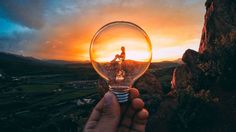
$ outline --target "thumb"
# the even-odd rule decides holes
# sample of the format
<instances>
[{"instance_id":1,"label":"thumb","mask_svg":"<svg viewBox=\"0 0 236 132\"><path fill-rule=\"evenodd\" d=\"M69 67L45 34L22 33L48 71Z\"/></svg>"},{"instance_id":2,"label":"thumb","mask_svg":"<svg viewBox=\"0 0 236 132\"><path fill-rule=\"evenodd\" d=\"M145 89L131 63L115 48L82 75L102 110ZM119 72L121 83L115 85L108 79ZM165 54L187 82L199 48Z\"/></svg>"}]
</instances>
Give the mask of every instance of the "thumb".
<instances>
[{"instance_id":1,"label":"thumb","mask_svg":"<svg viewBox=\"0 0 236 132\"><path fill-rule=\"evenodd\" d=\"M102 113L101 119L99 123L102 124L104 123L103 127L106 127L102 130L115 131L116 131L120 120L120 106L117 100L115 95L113 93L109 92L107 92L104 96L104 101Z\"/></svg>"},{"instance_id":2,"label":"thumb","mask_svg":"<svg viewBox=\"0 0 236 132\"><path fill-rule=\"evenodd\" d=\"M103 115L104 117L113 119L120 116L120 106L117 100L115 95L111 92L107 92L104 96L104 102L103 111Z\"/></svg>"}]
</instances>

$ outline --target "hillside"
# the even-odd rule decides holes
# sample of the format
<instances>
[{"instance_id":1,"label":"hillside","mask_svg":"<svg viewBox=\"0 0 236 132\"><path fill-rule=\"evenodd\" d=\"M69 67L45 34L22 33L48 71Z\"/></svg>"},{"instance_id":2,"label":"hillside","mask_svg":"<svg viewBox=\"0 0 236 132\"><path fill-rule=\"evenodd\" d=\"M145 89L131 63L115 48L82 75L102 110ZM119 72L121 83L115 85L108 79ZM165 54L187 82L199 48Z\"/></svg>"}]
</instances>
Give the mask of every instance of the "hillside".
<instances>
[{"instance_id":1,"label":"hillside","mask_svg":"<svg viewBox=\"0 0 236 132\"><path fill-rule=\"evenodd\" d=\"M62 75L69 74L75 76L73 77L82 78L94 78L89 75L95 75L95 71L91 68L91 64L87 63L73 62L66 61L50 60L42 60L31 57L27 57L19 55L17 55L9 53L0 52L0 73L5 74L11 76L15 76L34 75L43 75L48 74L46 75L55 74L64 74ZM89 74L87 75L85 77L85 74Z\"/></svg>"},{"instance_id":2,"label":"hillside","mask_svg":"<svg viewBox=\"0 0 236 132\"><path fill-rule=\"evenodd\" d=\"M0 52L0 71L10 75L23 75L36 74L44 72L50 72L48 71L54 72L54 70L52 69L59 68L60 68L60 66L49 63L38 59L36 59L32 57L28 57L12 54L8 53Z\"/></svg>"}]
</instances>

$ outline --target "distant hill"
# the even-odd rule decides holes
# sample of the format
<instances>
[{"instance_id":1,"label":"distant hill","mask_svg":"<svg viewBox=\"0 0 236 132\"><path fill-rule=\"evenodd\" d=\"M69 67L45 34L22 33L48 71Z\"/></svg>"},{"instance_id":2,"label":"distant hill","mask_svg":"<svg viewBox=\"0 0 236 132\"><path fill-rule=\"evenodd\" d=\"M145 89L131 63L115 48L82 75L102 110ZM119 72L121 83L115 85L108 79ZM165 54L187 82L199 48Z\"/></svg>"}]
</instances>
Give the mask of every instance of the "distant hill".
<instances>
[{"instance_id":1,"label":"distant hill","mask_svg":"<svg viewBox=\"0 0 236 132\"><path fill-rule=\"evenodd\" d=\"M84 62L76 61L54 60L42 60L31 57L27 57L25 56L12 54L10 53L0 52L0 71L12 75L17 75L40 74L44 74L46 73L51 74L53 73L58 74L68 72L72 72L85 69L92 69L92 64L88 61L82 61ZM152 69L160 69L178 66L181 62L177 60L178 61L165 61L156 63L152 63L149 68Z\"/></svg>"},{"instance_id":2,"label":"distant hill","mask_svg":"<svg viewBox=\"0 0 236 132\"><path fill-rule=\"evenodd\" d=\"M151 63L150 67L148 68L153 69L161 69L166 68L175 67L183 63L179 61L164 61L162 62L157 62Z\"/></svg>"},{"instance_id":3,"label":"distant hill","mask_svg":"<svg viewBox=\"0 0 236 132\"><path fill-rule=\"evenodd\" d=\"M9 75L31 75L50 74L62 74L74 72L74 73L79 72L86 68L80 68L85 64L77 62L72 62L60 60L42 60L31 57L27 57L25 56L12 54L10 53L0 52L0 71ZM87 62L86 67L88 70L88 64ZM91 70L91 65L90 68Z\"/></svg>"},{"instance_id":4,"label":"distant hill","mask_svg":"<svg viewBox=\"0 0 236 132\"><path fill-rule=\"evenodd\" d=\"M18 63L26 63L24 62L30 63L34 63L34 64L38 63L42 64L43 62L44 64L46 63L38 59L31 57L27 57L20 55L13 54L4 52L0 52L0 62L9 62L13 63L11 62Z\"/></svg>"},{"instance_id":5,"label":"distant hill","mask_svg":"<svg viewBox=\"0 0 236 132\"><path fill-rule=\"evenodd\" d=\"M36 74L43 71L50 71L54 69L52 68L59 68L60 66L50 63L44 61L31 57L27 57L19 55L17 55L9 53L0 52L0 71L1 71L8 74L13 75L19 75L32 74Z\"/></svg>"},{"instance_id":6,"label":"distant hill","mask_svg":"<svg viewBox=\"0 0 236 132\"><path fill-rule=\"evenodd\" d=\"M42 60L44 61L52 64L63 65L71 65L82 64L86 64L91 62L89 61L74 61L60 60Z\"/></svg>"}]
</instances>

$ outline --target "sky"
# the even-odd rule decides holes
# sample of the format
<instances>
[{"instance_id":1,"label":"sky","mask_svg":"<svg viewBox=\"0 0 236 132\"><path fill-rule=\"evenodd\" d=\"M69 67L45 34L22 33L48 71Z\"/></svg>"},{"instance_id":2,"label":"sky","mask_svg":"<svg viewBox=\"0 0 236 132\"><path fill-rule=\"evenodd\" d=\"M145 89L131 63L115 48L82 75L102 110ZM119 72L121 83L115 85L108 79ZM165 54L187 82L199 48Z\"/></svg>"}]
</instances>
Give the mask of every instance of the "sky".
<instances>
[{"instance_id":1,"label":"sky","mask_svg":"<svg viewBox=\"0 0 236 132\"><path fill-rule=\"evenodd\" d=\"M129 21L135 23L145 30L150 38L152 45L152 51L153 55L152 60L154 62L179 59L187 48L198 50L202 30L205 11L204 4L205 0L59 0L0 0L0 51L13 53L25 56L32 56L41 59L54 59L59 60L82 61L89 60L89 48L91 40L98 29L109 22L116 21Z\"/></svg>"}]
</instances>

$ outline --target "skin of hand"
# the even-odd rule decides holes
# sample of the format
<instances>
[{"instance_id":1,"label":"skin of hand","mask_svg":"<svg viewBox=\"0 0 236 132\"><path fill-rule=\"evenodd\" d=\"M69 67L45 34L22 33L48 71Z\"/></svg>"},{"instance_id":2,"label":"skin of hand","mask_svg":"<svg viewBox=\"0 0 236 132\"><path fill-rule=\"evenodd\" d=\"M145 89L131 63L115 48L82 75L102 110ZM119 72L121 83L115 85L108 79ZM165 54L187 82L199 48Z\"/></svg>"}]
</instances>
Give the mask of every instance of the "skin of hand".
<instances>
[{"instance_id":1,"label":"skin of hand","mask_svg":"<svg viewBox=\"0 0 236 132\"><path fill-rule=\"evenodd\" d=\"M129 102L123 104L119 104L114 94L110 92L107 92L104 96L98 103L93 110L85 126L84 131L85 132L144 132L147 120L149 114L147 110L145 109L144 108L144 102L139 98L139 93L137 89L131 87L130 92Z\"/></svg>"}]
</instances>

